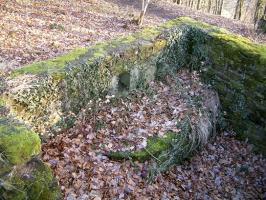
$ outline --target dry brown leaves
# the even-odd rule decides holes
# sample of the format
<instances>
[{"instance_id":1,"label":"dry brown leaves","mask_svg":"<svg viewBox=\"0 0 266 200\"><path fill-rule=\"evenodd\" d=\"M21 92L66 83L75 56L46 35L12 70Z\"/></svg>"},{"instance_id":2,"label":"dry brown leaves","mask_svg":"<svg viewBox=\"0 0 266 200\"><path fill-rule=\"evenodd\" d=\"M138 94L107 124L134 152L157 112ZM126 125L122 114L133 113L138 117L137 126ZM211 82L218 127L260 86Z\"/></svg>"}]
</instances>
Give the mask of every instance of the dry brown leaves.
<instances>
[{"instance_id":1,"label":"dry brown leaves","mask_svg":"<svg viewBox=\"0 0 266 200\"><path fill-rule=\"evenodd\" d=\"M0 3L0 63L4 63L6 68L13 68L36 61L51 58L69 51L77 47L87 46L96 41L103 41L114 37L124 35L135 31L136 27L133 26L125 28L125 24L129 22L130 17L127 10L120 11L116 4L109 3L102 0L98 1L80 1L74 0L66 1L56 0L34 1L36 0L26 1L13 0Z\"/></svg>"}]
</instances>

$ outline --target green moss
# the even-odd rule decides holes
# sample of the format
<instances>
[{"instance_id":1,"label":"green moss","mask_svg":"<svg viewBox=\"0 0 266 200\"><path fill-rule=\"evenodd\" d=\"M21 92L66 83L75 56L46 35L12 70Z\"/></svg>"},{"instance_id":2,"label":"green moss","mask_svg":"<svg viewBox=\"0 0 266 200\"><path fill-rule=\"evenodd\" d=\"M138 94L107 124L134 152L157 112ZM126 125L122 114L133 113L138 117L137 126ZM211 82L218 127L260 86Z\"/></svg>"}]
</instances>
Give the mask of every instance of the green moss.
<instances>
[{"instance_id":1,"label":"green moss","mask_svg":"<svg viewBox=\"0 0 266 200\"><path fill-rule=\"evenodd\" d=\"M15 164L21 164L27 162L31 157L39 154L41 150L41 142L39 136L35 133L26 128L25 126L11 121L7 119L0 118L0 148L1 152L7 159L10 163Z\"/></svg>"},{"instance_id":2,"label":"green moss","mask_svg":"<svg viewBox=\"0 0 266 200\"><path fill-rule=\"evenodd\" d=\"M211 36L213 37L212 44L210 44L210 45L214 51L217 47L222 50L223 54L224 52L224 57L233 61L235 65L243 64L247 65L251 63L257 64L260 62L264 62L265 64L266 52L266 46L260 45L255 44L248 40L248 39L238 36L228 34L220 33L212 33Z\"/></svg>"},{"instance_id":3,"label":"green moss","mask_svg":"<svg viewBox=\"0 0 266 200\"><path fill-rule=\"evenodd\" d=\"M69 53L59 57L45 61L43 61L24 66L24 67L17 69L13 71L11 76L15 77L22 74L38 74L43 73L45 72L50 74L54 73L58 73L62 72L67 63L73 61L77 59L81 56L85 54L88 51L84 48L78 48Z\"/></svg>"},{"instance_id":4,"label":"green moss","mask_svg":"<svg viewBox=\"0 0 266 200\"><path fill-rule=\"evenodd\" d=\"M130 35L124 38L120 41L119 42L119 43L124 44L128 44L132 43L136 41L136 37L132 36L134 35Z\"/></svg>"},{"instance_id":5,"label":"green moss","mask_svg":"<svg viewBox=\"0 0 266 200\"><path fill-rule=\"evenodd\" d=\"M56 181L53 176L51 169L41 161L36 158L25 165L18 168L13 171L11 176L5 177L3 179L2 187L0 187L0 194L4 199L21 200L57 200L61 199L61 192Z\"/></svg>"},{"instance_id":6,"label":"green moss","mask_svg":"<svg viewBox=\"0 0 266 200\"><path fill-rule=\"evenodd\" d=\"M13 166L3 159L5 158L0 158L0 177L1 177L8 173L12 170Z\"/></svg>"},{"instance_id":7,"label":"green moss","mask_svg":"<svg viewBox=\"0 0 266 200\"><path fill-rule=\"evenodd\" d=\"M188 26L193 27L197 29L203 30L204 32L209 34L210 33L214 33L218 32L221 33L230 34L230 32L225 29L214 26L207 23L201 22L198 21L188 17L181 17L174 20L173 21L175 24ZM169 26L167 23L166 26L167 28L171 28L173 26L177 26L169 22Z\"/></svg>"},{"instance_id":8,"label":"green moss","mask_svg":"<svg viewBox=\"0 0 266 200\"><path fill-rule=\"evenodd\" d=\"M6 103L3 98L2 99L0 95L0 107L4 107L6 104Z\"/></svg>"},{"instance_id":9,"label":"green moss","mask_svg":"<svg viewBox=\"0 0 266 200\"><path fill-rule=\"evenodd\" d=\"M200 55L204 55L204 59L202 59L206 64L202 73L202 78L207 82L212 84L219 94L222 106L227 113L226 118L232 127L238 134L238 138L247 138L254 144L256 149L260 149L262 153L265 152L264 147L266 143L264 138L266 134L265 130L265 119L266 113L265 104L266 84L265 80L266 68L266 46L253 43L246 38L219 31L208 32L207 38L209 36L208 40L200 42L205 45L204 46ZM199 48L198 44L194 44L194 49Z\"/></svg>"},{"instance_id":10,"label":"green moss","mask_svg":"<svg viewBox=\"0 0 266 200\"><path fill-rule=\"evenodd\" d=\"M95 61L101 58L105 58L103 57L107 56L108 42L100 42L102 43L98 43L92 47L88 49L88 53L87 57L88 57L87 63L90 64L94 64Z\"/></svg>"},{"instance_id":11,"label":"green moss","mask_svg":"<svg viewBox=\"0 0 266 200\"><path fill-rule=\"evenodd\" d=\"M147 147L142 150L132 152L126 151L128 152L111 152L107 155L112 159L119 160L131 158L134 160L144 161L151 158L151 157L155 157L157 156L164 151L168 150L173 142L173 140L177 138L177 134L175 133L167 133L165 137L161 138L157 137L148 138L147 143Z\"/></svg>"}]
</instances>

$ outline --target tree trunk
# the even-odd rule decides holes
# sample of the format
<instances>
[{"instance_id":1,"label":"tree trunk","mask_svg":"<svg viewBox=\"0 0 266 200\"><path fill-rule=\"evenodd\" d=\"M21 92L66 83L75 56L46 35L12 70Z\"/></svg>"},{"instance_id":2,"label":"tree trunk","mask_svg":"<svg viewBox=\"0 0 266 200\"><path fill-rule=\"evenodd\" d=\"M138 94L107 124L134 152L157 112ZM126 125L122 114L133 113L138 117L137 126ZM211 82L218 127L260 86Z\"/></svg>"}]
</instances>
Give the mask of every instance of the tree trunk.
<instances>
[{"instance_id":1,"label":"tree trunk","mask_svg":"<svg viewBox=\"0 0 266 200\"><path fill-rule=\"evenodd\" d=\"M140 25L140 27L143 23L144 17L144 13L145 15L144 11L141 11L140 16L138 21L138 25Z\"/></svg>"},{"instance_id":2,"label":"tree trunk","mask_svg":"<svg viewBox=\"0 0 266 200\"><path fill-rule=\"evenodd\" d=\"M148 5L150 2L150 0L142 0L142 8L138 22L138 24L140 27L143 23L144 18Z\"/></svg>"}]
</instances>

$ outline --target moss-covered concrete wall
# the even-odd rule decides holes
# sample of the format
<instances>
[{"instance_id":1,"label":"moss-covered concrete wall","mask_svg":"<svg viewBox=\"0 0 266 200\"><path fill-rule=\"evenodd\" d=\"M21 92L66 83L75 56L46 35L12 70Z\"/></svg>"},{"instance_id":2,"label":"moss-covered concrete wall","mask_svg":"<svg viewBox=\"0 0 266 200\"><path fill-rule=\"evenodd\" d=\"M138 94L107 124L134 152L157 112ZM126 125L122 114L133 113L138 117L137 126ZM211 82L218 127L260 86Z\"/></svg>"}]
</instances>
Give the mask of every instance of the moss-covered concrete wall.
<instances>
[{"instance_id":1,"label":"moss-covered concrete wall","mask_svg":"<svg viewBox=\"0 0 266 200\"><path fill-rule=\"evenodd\" d=\"M256 148L262 150L265 154L266 150L265 140L266 142L266 109L265 104L266 90L265 86L266 64L266 46L256 45L245 39L223 33L211 33L211 39L206 41L205 46L208 52L208 56L205 60L203 77L218 91L223 107L226 112L226 117L229 123L238 134L239 138L248 138L255 144Z\"/></svg>"},{"instance_id":2,"label":"moss-covered concrete wall","mask_svg":"<svg viewBox=\"0 0 266 200\"><path fill-rule=\"evenodd\" d=\"M208 83L212 84L219 93L229 124L238 132L241 137L248 137L261 149L265 149L264 145L265 131L265 55L265 46L253 43L247 39L234 35L224 30L186 18L180 18L169 22L159 27L146 29L139 33L104 43L100 43L87 49L78 49L71 53L54 59L33 64L14 71L7 83L9 90L3 97L13 113L30 124L36 126L38 132L44 133L48 127L64 126L64 122L60 124L66 116L77 114L92 98L98 98L107 93L117 92L119 85L125 77L129 77L128 84L130 89L137 87L139 83L144 84L154 78L155 74L167 68L180 67L189 67L201 71L203 77Z\"/></svg>"}]
</instances>

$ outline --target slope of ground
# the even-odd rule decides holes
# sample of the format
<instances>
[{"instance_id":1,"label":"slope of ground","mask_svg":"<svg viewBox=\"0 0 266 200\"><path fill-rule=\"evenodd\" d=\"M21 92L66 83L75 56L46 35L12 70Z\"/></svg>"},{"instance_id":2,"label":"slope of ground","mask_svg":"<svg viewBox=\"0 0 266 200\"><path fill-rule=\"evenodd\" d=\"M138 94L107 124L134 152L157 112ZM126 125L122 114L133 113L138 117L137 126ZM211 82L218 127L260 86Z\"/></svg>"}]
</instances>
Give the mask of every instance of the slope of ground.
<instances>
[{"instance_id":1,"label":"slope of ground","mask_svg":"<svg viewBox=\"0 0 266 200\"><path fill-rule=\"evenodd\" d=\"M67 1L55 0L54 1L48 0L43 1L35 0L5 0L0 2L0 70L7 70L40 60L51 58L69 51L80 46L88 46L97 41L107 40L119 36L129 34L143 28L137 26L131 22L134 17L138 16L139 12L140 2L127 0L113 0L109 1L101 0L89 0L83 1L71 0ZM158 0L152 2L148 9L147 15L145 20L144 27L159 24L167 20L182 16L187 16L222 27L226 28L234 32L250 38L258 42L266 42L265 35L256 34L253 30L251 25L246 25L237 21L234 21L217 16L202 13L185 8L169 2L165 3L165 1Z\"/></svg>"}]
</instances>

